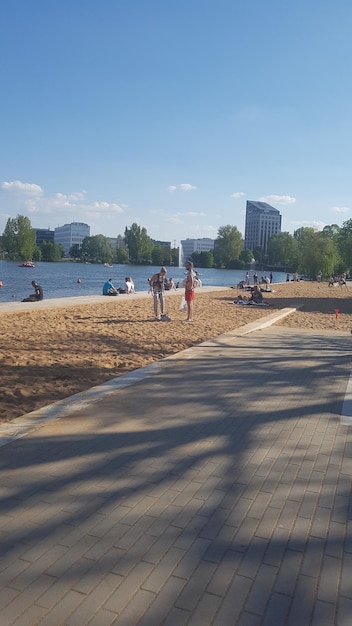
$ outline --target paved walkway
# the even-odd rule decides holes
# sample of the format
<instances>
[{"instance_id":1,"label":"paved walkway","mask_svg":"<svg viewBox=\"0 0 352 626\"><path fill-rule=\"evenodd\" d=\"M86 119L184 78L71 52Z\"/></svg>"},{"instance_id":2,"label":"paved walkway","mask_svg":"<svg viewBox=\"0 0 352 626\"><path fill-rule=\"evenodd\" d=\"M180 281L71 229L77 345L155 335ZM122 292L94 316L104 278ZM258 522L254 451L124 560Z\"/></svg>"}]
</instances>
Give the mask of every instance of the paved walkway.
<instances>
[{"instance_id":1,"label":"paved walkway","mask_svg":"<svg viewBox=\"0 0 352 626\"><path fill-rule=\"evenodd\" d=\"M181 353L154 365L132 385L117 389L55 421L1 447L0 602L0 626L87 626L138 626L309 626L352 625L352 508L351 504L352 446L350 430L340 419L351 403L344 401L351 367L351 335L306 332L270 327L242 336L234 332Z\"/></svg>"}]
</instances>

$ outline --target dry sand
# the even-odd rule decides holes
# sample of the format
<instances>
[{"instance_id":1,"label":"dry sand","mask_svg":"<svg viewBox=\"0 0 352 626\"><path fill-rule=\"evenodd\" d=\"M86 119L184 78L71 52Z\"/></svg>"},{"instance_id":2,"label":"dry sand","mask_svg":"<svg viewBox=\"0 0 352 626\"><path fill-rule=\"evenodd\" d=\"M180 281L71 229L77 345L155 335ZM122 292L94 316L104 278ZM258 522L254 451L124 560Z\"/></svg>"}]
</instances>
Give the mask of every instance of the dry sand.
<instances>
[{"instance_id":1,"label":"dry sand","mask_svg":"<svg viewBox=\"0 0 352 626\"><path fill-rule=\"evenodd\" d=\"M285 307L298 306L303 308L281 321L279 325L293 328L320 329L350 333L352 327L351 310L351 288L328 287L326 283L292 282L273 286L274 292L265 295L270 304L267 308L243 307L231 304L238 292L233 289L202 293L202 289L197 290L194 306L194 321L190 324L184 323L185 315L179 308L182 292L172 297L166 296L171 323L154 322L151 297L140 298L128 297L112 299L102 303L11 313L1 313L0 361L1 365L0 393L0 421L7 421L128 372L239 327Z\"/></svg>"}]
</instances>

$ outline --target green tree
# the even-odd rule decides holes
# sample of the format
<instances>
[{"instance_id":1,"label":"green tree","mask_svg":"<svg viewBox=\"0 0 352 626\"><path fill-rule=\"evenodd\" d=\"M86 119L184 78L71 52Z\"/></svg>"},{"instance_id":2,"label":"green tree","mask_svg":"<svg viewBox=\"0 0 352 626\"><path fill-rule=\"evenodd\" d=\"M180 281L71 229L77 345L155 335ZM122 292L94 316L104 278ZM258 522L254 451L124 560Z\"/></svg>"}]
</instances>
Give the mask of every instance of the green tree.
<instances>
[{"instance_id":1,"label":"green tree","mask_svg":"<svg viewBox=\"0 0 352 626\"><path fill-rule=\"evenodd\" d=\"M7 253L10 260L14 260L21 259L21 260L32 259L36 244L36 237L35 230L31 227L31 223L28 217L17 214L16 218L8 218L3 235L3 245L4 249Z\"/></svg>"},{"instance_id":2,"label":"green tree","mask_svg":"<svg viewBox=\"0 0 352 626\"><path fill-rule=\"evenodd\" d=\"M9 218L6 223L4 231L2 237L2 245L3 249L7 254L9 260L16 260L19 255L18 243L16 229L16 220L13 218Z\"/></svg>"},{"instance_id":3,"label":"green tree","mask_svg":"<svg viewBox=\"0 0 352 626\"><path fill-rule=\"evenodd\" d=\"M145 227L141 227L134 223L133 223L130 229L126 227L124 235L129 255L130 262L134 264L147 264L151 262L153 246L153 243L148 235Z\"/></svg>"},{"instance_id":4,"label":"green tree","mask_svg":"<svg viewBox=\"0 0 352 626\"><path fill-rule=\"evenodd\" d=\"M341 259L345 264L350 271L352 267L352 218L343 223L338 234L337 243Z\"/></svg>"},{"instance_id":5,"label":"green tree","mask_svg":"<svg viewBox=\"0 0 352 626\"><path fill-rule=\"evenodd\" d=\"M165 263L164 258L164 251L163 247L159 244L153 247L151 257L153 266L154 265L162 265Z\"/></svg>"},{"instance_id":6,"label":"green tree","mask_svg":"<svg viewBox=\"0 0 352 626\"><path fill-rule=\"evenodd\" d=\"M215 264L219 267L223 267L227 268L231 266L232 262L239 258L240 253L243 247L243 239L241 234L238 230L236 226L227 225L225 226L221 226L218 230L218 238L215 240L214 257Z\"/></svg>"},{"instance_id":7,"label":"green tree","mask_svg":"<svg viewBox=\"0 0 352 626\"><path fill-rule=\"evenodd\" d=\"M242 261L244 265L247 265L251 263L254 258L252 250L248 249L243 249L241 252L239 257L240 261Z\"/></svg>"},{"instance_id":8,"label":"green tree","mask_svg":"<svg viewBox=\"0 0 352 626\"><path fill-rule=\"evenodd\" d=\"M172 248L171 251L171 265L177 267L179 266L179 248Z\"/></svg>"},{"instance_id":9,"label":"green tree","mask_svg":"<svg viewBox=\"0 0 352 626\"><path fill-rule=\"evenodd\" d=\"M320 270L324 276L330 275L334 270L339 258L337 246L332 239L321 232L317 232L312 228L303 227L294 232L294 237L298 245L298 257L297 270L312 277L316 277Z\"/></svg>"},{"instance_id":10,"label":"green tree","mask_svg":"<svg viewBox=\"0 0 352 626\"><path fill-rule=\"evenodd\" d=\"M127 264L129 263L129 259L128 252L125 248L120 248L116 250L115 255L114 261L118 264Z\"/></svg>"},{"instance_id":11,"label":"green tree","mask_svg":"<svg viewBox=\"0 0 352 626\"><path fill-rule=\"evenodd\" d=\"M59 262L63 255L64 250L62 245L54 242L46 242L44 241L41 245L42 260L52 262Z\"/></svg>"},{"instance_id":12,"label":"green tree","mask_svg":"<svg viewBox=\"0 0 352 626\"><path fill-rule=\"evenodd\" d=\"M213 267L214 263L214 257L212 252L210 251L204 251L200 252L196 252L192 253L191 257L193 262L196 267L210 268Z\"/></svg>"},{"instance_id":13,"label":"green tree","mask_svg":"<svg viewBox=\"0 0 352 626\"><path fill-rule=\"evenodd\" d=\"M258 246L254 248L253 252L254 258L256 262L257 263L261 264L263 261L264 254L263 249L259 246Z\"/></svg>"},{"instance_id":14,"label":"green tree","mask_svg":"<svg viewBox=\"0 0 352 626\"><path fill-rule=\"evenodd\" d=\"M17 218L17 228L19 243L19 247L20 255L23 260L32 258L36 245L36 234L34 230L31 225L30 219L26 216L18 215Z\"/></svg>"},{"instance_id":15,"label":"green tree","mask_svg":"<svg viewBox=\"0 0 352 626\"><path fill-rule=\"evenodd\" d=\"M162 265L166 266L170 266L172 264L172 260L173 258L171 248L163 247L163 260Z\"/></svg>"},{"instance_id":16,"label":"green tree","mask_svg":"<svg viewBox=\"0 0 352 626\"><path fill-rule=\"evenodd\" d=\"M81 249L79 245L80 244L73 244L70 249L69 252L69 256L73 259L80 259L81 257Z\"/></svg>"},{"instance_id":17,"label":"green tree","mask_svg":"<svg viewBox=\"0 0 352 626\"><path fill-rule=\"evenodd\" d=\"M298 244L294 236L287 232L282 232L270 237L268 244L268 259L271 264L280 264L284 266L296 267L298 259Z\"/></svg>"},{"instance_id":18,"label":"green tree","mask_svg":"<svg viewBox=\"0 0 352 626\"><path fill-rule=\"evenodd\" d=\"M325 236L335 241L338 241L339 236L341 229L337 224L333 224L331 225L327 225L323 228L322 233Z\"/></svg>"},{"instance_id":19,"label":"green tree","mask_svg":"<svg viewBox=\"0 0 352 626\"><path fill-rule=\"evenodd\" d=\"M36 246L34 250L32 259L35 261L41 261L42 259L42 251L40 246Z\"/></svg>"},{"instance_id":20,"label":"green tree","mask_svg":"<svg viewBox=\"0 0 352 626\"><path fill-rule=\"evenodd\" d=\"M89 237L85 237L82 243L81 250L81 259L94 263L106 263L111 264L114 256L114 251L110 239L100 234L101 235L97 235Z\"/></svg>"}]
</instances>

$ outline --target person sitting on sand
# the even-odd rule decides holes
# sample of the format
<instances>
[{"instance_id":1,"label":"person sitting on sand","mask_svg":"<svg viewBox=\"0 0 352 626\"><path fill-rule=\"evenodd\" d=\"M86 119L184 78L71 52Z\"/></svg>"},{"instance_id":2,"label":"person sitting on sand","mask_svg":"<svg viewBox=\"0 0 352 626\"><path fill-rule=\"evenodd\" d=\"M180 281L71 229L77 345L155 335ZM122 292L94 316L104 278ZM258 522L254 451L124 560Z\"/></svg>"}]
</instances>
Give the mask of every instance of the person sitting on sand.
<instances>
[{"instance_id":1,"label":"person sitting on sand","mask_svg":"<svg viewBox=\"0 0 352 626\"><path fill-rule=\"evenodd\" d=\"M34 288L34 293L29 295L28 297L22 300L22 302L34 302L43 300L43 290L41 286L33 280L31 283Z\"/></svg>"},{"instance_id":2,"label":"person sitting on sand","mask_svg":"<svg viewBox=\"0 0 352 626\"><path fill-rule=\"evenodd\" d=\"M135 293L135 290L134 283L131 277L126 277L125 280L125 285L126 285L125 289L126 293Z\"/></svg>"},{"instance_id":3,"label":"person sitting on sand","mask_svg":"<svg viewBox=\"0 0 352 626\"><path fill-rule=\"evenodd\" d=\"M165 290L169 290L176 289L174 282L172 278L170 278L165 280Z\"/></svg>"},{"instance_id":4,"label":"person sitting on sand","mask_svg":"<svg viewBox=\"0 0 352 626\"><path fill-rule=\"evenodd\" d=\"M256 304L262 304L263 300L263 296L261 291L260 290L257 285L252 288L251 293L250 301L251 301Z\"/></svg>"},{"instance_id":5,"label":"person sitting on sand","mask_svg":"<svg viewBox=\"0 0 352 626\"><path fill-rule=\"evenodd\" d=\"M346 274L347 273L342 273L339 278L339 283L340 287L345 286L347 289Z\"/></svg>"},{"instance_id":6,"label":"person sitting on sand","mask_svg":"<svg viewBox=\"0 0 352 626\"><path fill-rule=\"evenodd\" d=\"M103 295L112 296L116 296L118 293L117 287L116 289L111 281L114 279L110 278L104 283L103 288Z\"/></svg>"},{"instance_id":7,"label":"person sitting on sand","mask_svg":"<svg viewBox=\"0 0 352 626\"><path fill-rule=\"evenodd\" d=\"M235 299L234 303L241 304L248 304L248 300L247 296L238 295L236 301Z\"/></svg>"}]
</instances>

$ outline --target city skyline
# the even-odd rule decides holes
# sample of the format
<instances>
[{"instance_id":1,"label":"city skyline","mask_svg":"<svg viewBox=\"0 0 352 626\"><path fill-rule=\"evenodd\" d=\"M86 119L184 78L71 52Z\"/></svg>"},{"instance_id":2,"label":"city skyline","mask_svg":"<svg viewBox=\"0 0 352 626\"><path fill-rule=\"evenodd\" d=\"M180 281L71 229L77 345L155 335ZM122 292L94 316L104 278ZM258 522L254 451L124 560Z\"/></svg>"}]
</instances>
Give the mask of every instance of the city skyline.
<instances>
[{"instance_id":1,"label":"city skyline","mask_svg":"<svg viewBox=\"0 0 352 626\"><path fill-rule=\"evenodd\" d=\"M266 202L282 213L282 230L292 233L303 225L321 230L326 224L341 224L351 218L352 198L350 186L352 119L349 103L352 88L348 80L351 51L349 29L352 7L346 0L334 4L299 0L291 4L276 0L264 4L258 0L239 6L231 0L181 0L174 5L157 0L151 2L104 0L99 5L90 0L79 6L66 0L49 7L44 0L35 3L3 1L0 29L1 72L4 95L0 102L0 112L3 123L0 150L0 235L8 219L20 214L29 216L33 228L52 228L76 221L90 224L91 235L118 236L134 223L145 227L151 239L177 241L188 238L217 238L218 227L231 224L245 236L245 209L247 200Z\"/></svg>"}]
</instances>

